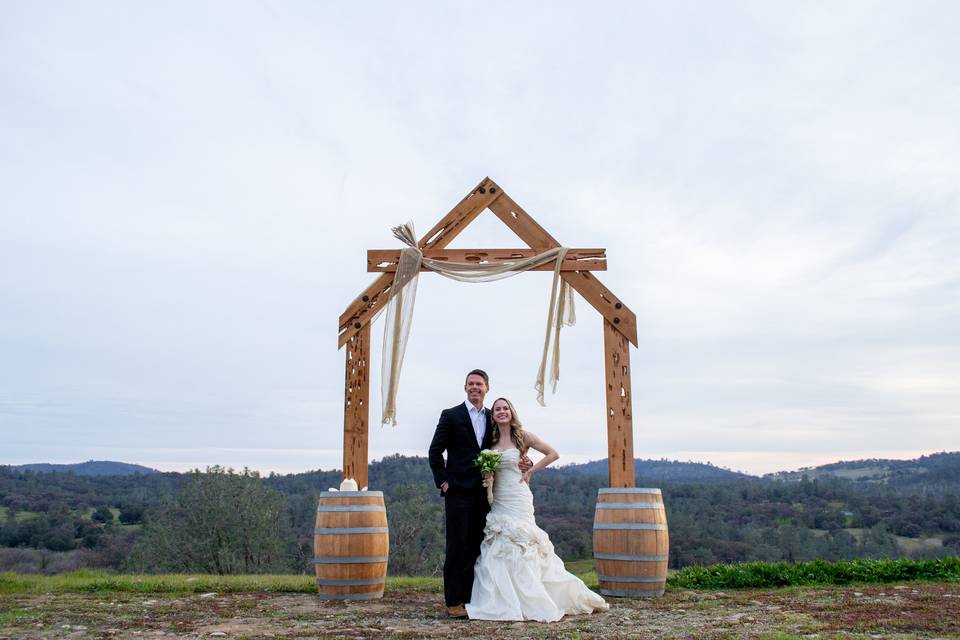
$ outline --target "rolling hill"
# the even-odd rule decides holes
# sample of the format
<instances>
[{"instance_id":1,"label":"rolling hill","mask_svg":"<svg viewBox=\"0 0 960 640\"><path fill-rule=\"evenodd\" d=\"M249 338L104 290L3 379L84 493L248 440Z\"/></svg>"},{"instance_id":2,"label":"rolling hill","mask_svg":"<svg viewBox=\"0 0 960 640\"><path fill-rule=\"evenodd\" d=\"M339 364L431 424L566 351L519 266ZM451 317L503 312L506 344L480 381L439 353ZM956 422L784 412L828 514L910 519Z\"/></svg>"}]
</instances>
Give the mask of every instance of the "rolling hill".
<instances>
[{"instance_id":1,"label":"rolling hill","mask_svg":"<svg viewBox=\"0 0 960 640\"><path fill-rule=\"evenodd\" d=\"M148 475L158 473L160 471L141 465L111 461L95 461L91 460L82 463L64 464L38 463L15 466L13 468L19 471L29 471L46 473L51 472L57 472L66 473L71 472L81 476L109 476Z\"/></svg>"},{"instance_id":2,"label":"rolling hill","mask_svg":"<svg viewBox=\"0 0 960 640\"><path fill-rule=\"evenodd\" d=\"M922 485L928 489L939 490L960 490L960 452L941 452L909 460L877 459L867 459L852 461L844 461L788 472L778 472L764 477L770 479L792 481L802 481L805 476L808 480L828 478L840 478L859 483L880 484L906 489Z\"/></svg>"}]
</instances>

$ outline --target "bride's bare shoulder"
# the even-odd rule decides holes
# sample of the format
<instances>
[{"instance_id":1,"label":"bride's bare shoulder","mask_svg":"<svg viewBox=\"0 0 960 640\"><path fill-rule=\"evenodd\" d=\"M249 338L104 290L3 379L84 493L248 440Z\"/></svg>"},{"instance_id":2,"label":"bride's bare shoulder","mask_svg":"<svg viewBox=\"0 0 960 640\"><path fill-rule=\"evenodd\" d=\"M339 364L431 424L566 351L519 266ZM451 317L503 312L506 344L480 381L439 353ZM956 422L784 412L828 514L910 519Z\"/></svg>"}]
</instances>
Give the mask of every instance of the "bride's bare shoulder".
<instances>
[{"instance_id":1,"label":"bride's bare shoulder","mask_svg":"<svg viewBox=\"0 0 960 640\"><path fill-rule=\"evenodd\" d=\"M524 430L523 435L524 443L527 445L532 445L536 443L539 443L541 439L534 433L528 430Z\"/></svg>"}]
</instances>

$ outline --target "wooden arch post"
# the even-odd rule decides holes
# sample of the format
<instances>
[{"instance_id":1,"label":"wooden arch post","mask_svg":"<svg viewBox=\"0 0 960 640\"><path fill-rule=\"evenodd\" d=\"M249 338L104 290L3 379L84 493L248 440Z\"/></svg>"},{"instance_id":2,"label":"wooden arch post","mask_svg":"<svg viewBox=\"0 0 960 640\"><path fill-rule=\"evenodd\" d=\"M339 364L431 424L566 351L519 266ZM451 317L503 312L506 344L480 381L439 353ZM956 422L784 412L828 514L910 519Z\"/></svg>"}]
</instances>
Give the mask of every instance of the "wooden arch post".
<instances>
[{"instance_id":1,"label":"wooden arch post","mask_svg":"<svg viewBox=\"0 0 960 640\"><path fill-rule=\"evenodd\" d=\"M629 344L637 345L636 315L591 273L606 270L605 249L588 249L569 249L561 266L561 277L601 314L603 320L606 423L607 428L609 488L600 491L624 490L640 492L657 490L635 489L630 359ZM418 241L418 246L426 257L451 261L481 264L532 256L561 245L494 182L486 177ZM387 302L400 254L400 250L369 250L367 257L367 272L380 272L376 280L351 302L339 318L338 347L345 347L345 369L343 471L344 478L354 478L360 488L368 485L369 385L370 375L370 324L377 313ZM528 246L520 249L494 249L446 250L447 245L487 208ZM629 531L661 526L665 545L666 523L632 523L618 516L615 523L595 523L595 558L598 544L603 543L607 531ZM626 565L626 570L638 575L620 575L627 584L654 582L635 564ZM626 552L612 555L627 557L660 558L657 554L637 554L631 535L626 535ZM627 593L630 589L604 589L606 575L598 564L602 591L614 595L645 595L649 592ZM624 501L615 507L621 515L632 516L632 508ZM542 265L539 270L554 270L554 264ZM598 514L606 501L598 501ZM622 586L623 581L616 581L613 587Z\"/></svg>"},{"instance_id":2,"label":"wooden arch post","mask_svg":"<svg viewBox=\"0 0 960 640\"><path fill-rule=\"evenodd\" d=\"M371 327L368 323L346 342L345 365L344 430L343 459L343 477L355 479L359 489L368 486L368 449L369 413L370 346Z\"/></svg>"},{"instance_id":3,"label":"wooden arch post","mask_svg":"<svg viewBox=\"0 0 960 640\"><path fill-rule=\"evenodd\" d=\"M614 488L626 488L635 486L630 365L629 342L609 321L603 318L606 407L609 487Z\"/></svg>"}]
</instances>

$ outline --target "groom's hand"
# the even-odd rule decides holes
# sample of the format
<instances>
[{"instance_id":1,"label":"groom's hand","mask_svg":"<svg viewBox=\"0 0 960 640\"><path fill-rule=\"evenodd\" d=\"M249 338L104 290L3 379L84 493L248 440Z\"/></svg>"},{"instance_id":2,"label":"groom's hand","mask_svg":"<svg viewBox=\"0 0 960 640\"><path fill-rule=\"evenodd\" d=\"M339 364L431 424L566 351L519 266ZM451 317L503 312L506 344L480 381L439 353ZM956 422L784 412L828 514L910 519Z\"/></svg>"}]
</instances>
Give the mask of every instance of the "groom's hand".
<instances>
[{"instance_id":1,"label":"groom's hand","mask_svg":"<svg viewBox=\"0 0 960 640\"><path fill-rule=\"evenodd\" d=\"M532 472L533 463L527 455L523 455L520 459L518 465L521 472L521 482L526 482L529 484Z\"/></svg>"},{"instance_id":2,"label":"groom's hand","mask_svg":"<svg viewBox=\"0 0 960 640\"><path fill-rule=\"evenodd\" d=\"M446 493L449 487L449 483L445 481L440 486L442 493Z\"/></svg>"}]
</instances>

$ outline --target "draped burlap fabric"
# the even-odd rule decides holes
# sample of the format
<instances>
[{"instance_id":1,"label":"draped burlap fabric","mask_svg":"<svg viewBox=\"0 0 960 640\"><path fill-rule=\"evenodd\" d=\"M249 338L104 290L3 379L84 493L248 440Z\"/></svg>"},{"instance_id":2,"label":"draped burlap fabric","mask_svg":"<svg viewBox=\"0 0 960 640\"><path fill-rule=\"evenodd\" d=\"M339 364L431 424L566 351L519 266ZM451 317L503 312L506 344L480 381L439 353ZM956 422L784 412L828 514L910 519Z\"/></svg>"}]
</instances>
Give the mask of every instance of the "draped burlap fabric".
<instances>
[{"instance_id":1,"label":"draped burlap fabric","mask_svg":"<svg viewBox=\"0 0 960 640\"><path fill-rule=\"evenodd\" d=\"M388 292L388 301L383 313L385 317L381 381L382 409L382 423L396 425L396 399L401 369L411 325L419 273L422 265L445 277L462 282L488 282L506 278L554 261L555 265L542 356L535 385L538 402L544 406L544 388L549 355L549 380L554 392L559 378L559 335L562 327L575 325L575 309L572 289L560 276L560 267L567 252L565 247L550 249L533 257L485 264L452 262L425 258L417 245L413 222L392 229L394 235L404 243L394 280ZM549 347L553 337L553 349Z\"/></svg>"}]
</instances>

